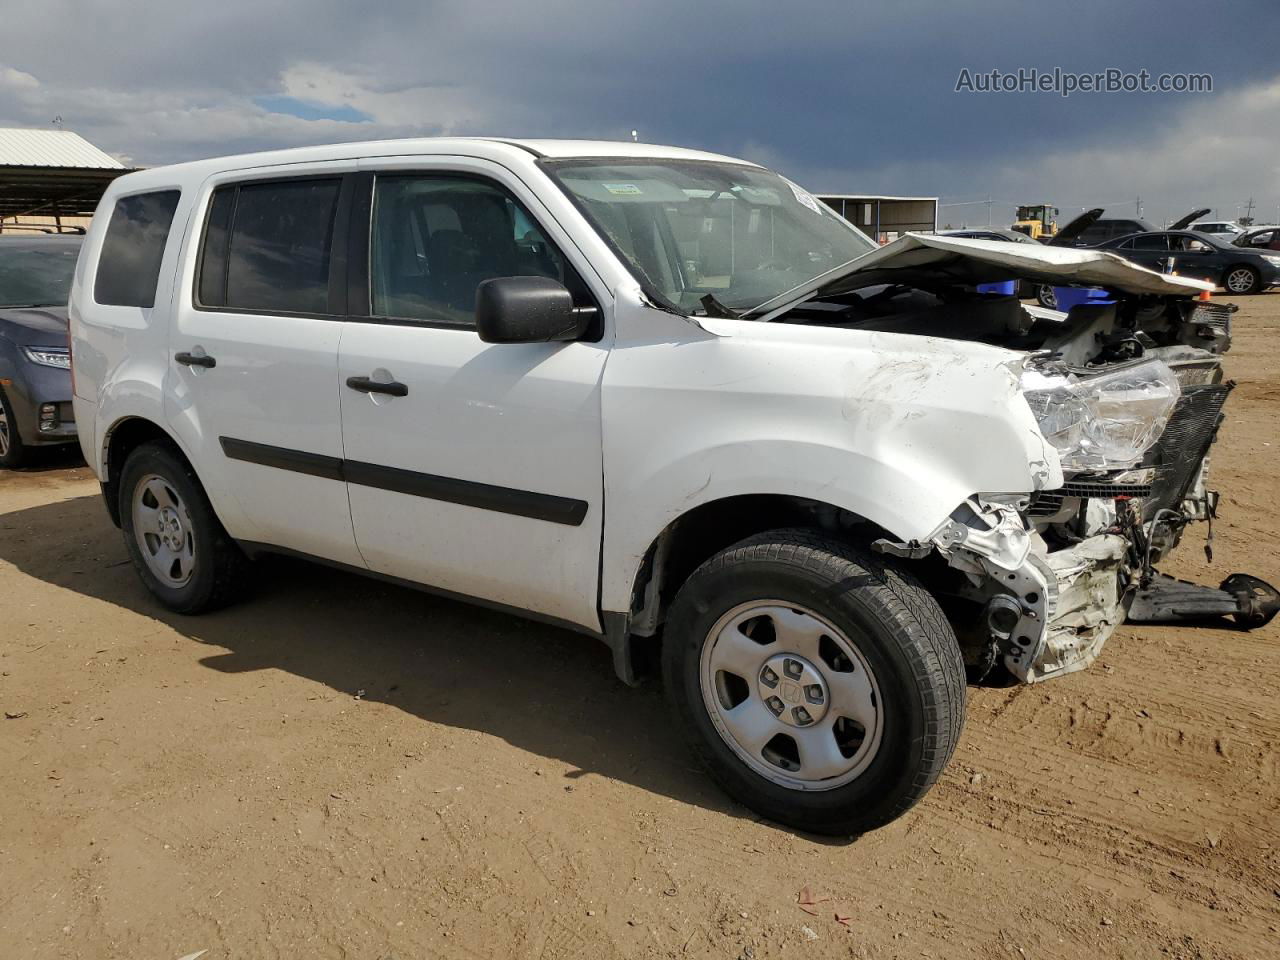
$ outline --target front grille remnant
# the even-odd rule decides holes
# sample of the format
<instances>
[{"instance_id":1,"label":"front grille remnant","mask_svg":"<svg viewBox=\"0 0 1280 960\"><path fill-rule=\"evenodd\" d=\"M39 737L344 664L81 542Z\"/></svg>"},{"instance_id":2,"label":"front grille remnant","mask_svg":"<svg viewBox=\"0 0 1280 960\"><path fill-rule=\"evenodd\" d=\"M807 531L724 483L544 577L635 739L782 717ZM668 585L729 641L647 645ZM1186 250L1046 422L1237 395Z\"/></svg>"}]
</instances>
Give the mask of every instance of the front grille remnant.
<instances>
[{"instance_id":1,"label":"front grille remnant","mask_svg":"<svg viewBox=\"0 0 1280 960\"><path fill-rule=\"evenodd\" d=\"M1041 491L1032 495L1031 501L1026 512L1029 517L1038 518L1050 517L1055 515L1063 508L1064 498L1060 491Z\"/></svg>"},{"instance_id":2,"label":"front grille remnant","mask_svg":"<svg viewBox=\"0 0 1280 960\"><path fill-rule=\"evenodd\" d=\"M1186 321L1193 324L1209 326L1229 336L1231 329L1231 315L1236 308L1236 304L1229 304L1211 301L1197 301Z\"/></svg>"},{"instance_id":3,"label":"front grille remnant","mask_svg":"<svg viewBox=\"0 0 1280 960\"><path fill-rule=\"evenodd\" d=\"M1151 494L1151 485L1138 483L1119 483L1103 481L1071 481L1054 490L1039 492L1033 495L1027 513L1031 517L1044 518L1056 515L1062 508L1066 498L1088 499L1145 498Z\"/></svg>"},{"instance_id":4,"label":"front grille remnant","mask_svg":"<svg viewBox=\"0 0 1280 960\"><path fill-rule=\"evenodd\" d=\"M1065 483L1058 491L1065 496L1087 499L1114 499L1118 497L1144 498L1151 494L1151 485L1138 483L1116 483L1101 481L1074 481Z\"/></svg>"},{"instance_id":5,"label":"front grille remnant","mask_svg":"<svg viewBox=\"0 0 1280 960\"><path fill-rule=\"evenodd\" d=\"M1151 520L1159 510L1177 508L1196 479L1202 462L1208 451L1222 417L1221 410L1235 383L1230 381L1223 384L1209 384L1184 388L1165 430L1148 455L1143 465L1156 468L1150 496L1144 503L1145 519Z\"/></svg>"}]
</instances>

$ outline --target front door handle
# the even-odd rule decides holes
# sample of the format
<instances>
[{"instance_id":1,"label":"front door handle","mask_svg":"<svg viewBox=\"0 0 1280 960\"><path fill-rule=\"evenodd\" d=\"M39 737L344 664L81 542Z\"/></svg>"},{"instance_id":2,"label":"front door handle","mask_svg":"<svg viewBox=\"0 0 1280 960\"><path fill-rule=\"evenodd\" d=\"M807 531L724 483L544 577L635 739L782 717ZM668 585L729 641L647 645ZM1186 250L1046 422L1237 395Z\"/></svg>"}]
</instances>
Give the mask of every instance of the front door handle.
<instances>
[{"instance_id":1,"label":"front door handle","mask_svg":"<svg viewBox=\"0 0 1280 960\"><path fill-rule=\"evenodd\" d=\"M369 377L359 376L353 376L346 379L346 385L350 388L359 392L384 394L396 397L403 397L407 395L408 389L406 385L397 381L383 382L373 381Z\"/></svg>"},{"instance_id":2,"label":"front door handle","mask_svg":"<svg viewBox=\"0 0 1280 960\"><path fill-rule=\"evenodd\" d=\"M175 359L178 363L189 366L195 366L205 368L212 368L216 366L216 358L206 355L197 355L187 352L179 352L175 354Z\"/></svg>"}]
</instances>

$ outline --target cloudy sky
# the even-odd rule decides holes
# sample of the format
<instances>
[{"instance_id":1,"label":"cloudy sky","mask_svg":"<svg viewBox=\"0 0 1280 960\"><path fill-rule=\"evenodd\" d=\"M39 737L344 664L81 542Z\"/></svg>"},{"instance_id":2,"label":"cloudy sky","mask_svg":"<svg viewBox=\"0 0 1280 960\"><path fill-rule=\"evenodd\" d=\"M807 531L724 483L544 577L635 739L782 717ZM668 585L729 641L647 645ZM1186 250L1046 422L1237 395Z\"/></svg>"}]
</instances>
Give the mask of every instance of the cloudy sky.
<instances>
[{"instance_id":1,"label":"cloudy sky","mask_svg":"<svg viewBox=\"0 0 1280 960\"><path fill-rule=\"evenodd\" d=\"M1068 215L1092 204L1131 214L1140 195L1146 218L1161 222L1197 205L1234 217L1252 196L1258 221L1280 220L1280 3L1275 0L1042 0L896 0L892 4L815 0L739 1L639 0L615 6L582 0L541 0L537 3L437 2L430 0L167 0L0 0L0 126L47 126L55 116L99 146L136 164L151 165L231 152L343 140L441 134L626 138L636 128L642 140L700 147L764 162L817 191L942 195L944 222L986 222L988 195L995 223L1010 222L1013 203L1053 201ZM1211 73L1211 94L955 93L959 73L1034 68L1085 73L1108 69Z\"/></svg>"}]
</instances>

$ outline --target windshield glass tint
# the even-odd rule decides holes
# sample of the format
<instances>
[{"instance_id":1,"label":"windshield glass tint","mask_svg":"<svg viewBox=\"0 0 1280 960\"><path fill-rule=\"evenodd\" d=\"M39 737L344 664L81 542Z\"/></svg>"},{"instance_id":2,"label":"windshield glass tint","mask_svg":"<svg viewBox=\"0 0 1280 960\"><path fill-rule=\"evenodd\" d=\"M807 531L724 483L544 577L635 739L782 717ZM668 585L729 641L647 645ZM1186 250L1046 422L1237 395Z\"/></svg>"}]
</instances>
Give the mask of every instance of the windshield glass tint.
<instances>
[{"instance_id":1,"label":"windshield glass tint","mask_svg":"<svg viewBox=\"0 0 1280 960\"><path fill-rule=\"evenodd\" d=\"M0 306L30 305L49 306L62 306L67 304L79 246L57 242L42 247L38 241L13 245L0 242Z\"/></svg>"},{"instance_id":2,"label":"windshield glass tint","mask_svg":"<svg viewBox=\"0 0 1280 960\"><path fill-rule=\"evenodd\" d=\"M710 293L721 306L747 311L875 248L874 244L814 197L774 173L736 165L704 161L612 160L608 161L570 161L548 164L550 170L597 228L619 252L648 293L687 313L703 312L700 300Z\"/></svg>"}]
</instances>

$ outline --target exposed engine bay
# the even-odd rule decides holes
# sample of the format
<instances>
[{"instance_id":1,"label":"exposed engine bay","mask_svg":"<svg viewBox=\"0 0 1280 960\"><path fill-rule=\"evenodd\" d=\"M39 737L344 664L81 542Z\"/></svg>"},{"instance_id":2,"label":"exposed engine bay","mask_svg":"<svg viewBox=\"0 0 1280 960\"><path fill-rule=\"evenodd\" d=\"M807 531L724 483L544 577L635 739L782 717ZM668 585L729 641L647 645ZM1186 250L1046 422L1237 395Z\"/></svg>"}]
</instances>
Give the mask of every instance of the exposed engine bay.
<instances>
[{"instance_id":1,"label":"exposed engine bay","mask_svg":"<svg viewBox=\"0 0 1280 960\"><path fill-rule=\"evenodd\" d=\"M1024 304L1013 295L989 294L935 269L868 270L768 318L775 321L983 342L1019 352L1015 374L1045 438L1057 451L1065 480L1061 487L1019 494L976 491L926 543L876 541L876 550L932 564L931 588L970 605L974 629L959 631L972 678L981 679L1000 664L1021 681L1033 682L1085 668L1129 613L1146 620L1175 620L1227 614L1247 628L1267 623L1278 609L1276 591L1261 581L1238 574L1216 589L1182 583L1156 573L1156 565L1174 549L1191 522L1210 523L1209 552L1219 496L1207 487L1209 456L1233 383L1224 379L1221 357L1230 348L1232 304L1108 288L1064 313Z\"/></svg>"}]
</instances>

